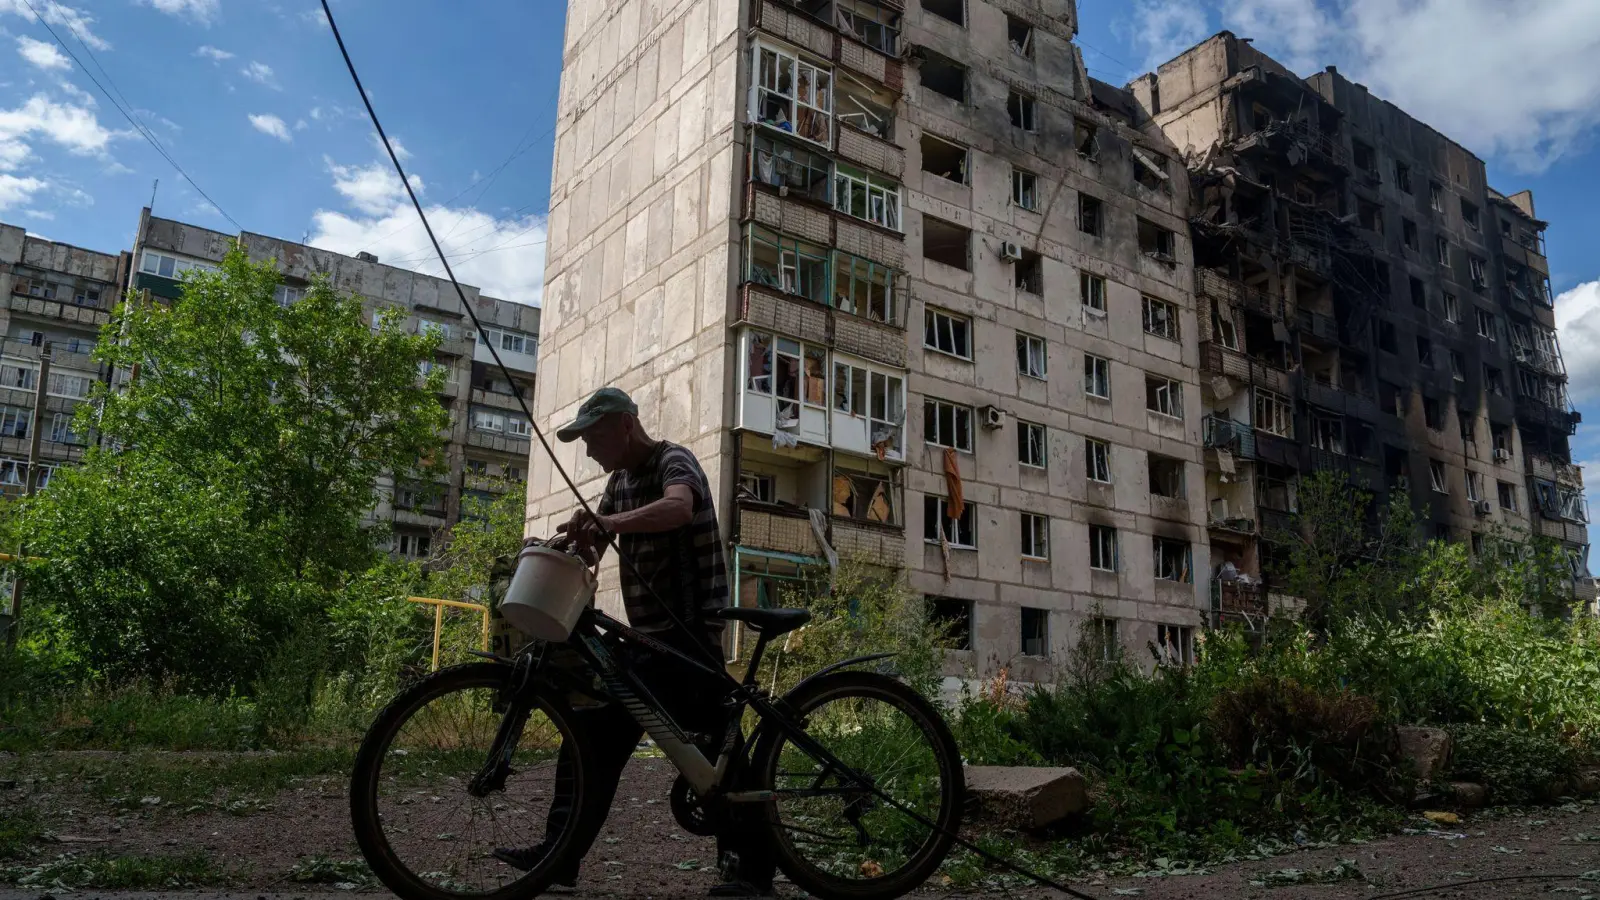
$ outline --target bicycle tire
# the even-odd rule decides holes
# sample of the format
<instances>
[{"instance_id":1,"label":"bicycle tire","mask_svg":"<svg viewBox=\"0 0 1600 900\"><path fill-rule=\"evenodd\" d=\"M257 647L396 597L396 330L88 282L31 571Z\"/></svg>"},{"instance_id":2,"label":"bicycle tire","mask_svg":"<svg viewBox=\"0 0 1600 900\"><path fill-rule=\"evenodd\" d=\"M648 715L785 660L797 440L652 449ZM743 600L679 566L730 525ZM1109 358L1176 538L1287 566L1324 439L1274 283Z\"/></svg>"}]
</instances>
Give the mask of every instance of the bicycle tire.
<instances>
[{"instance_id":1,"label":"bicycle tire","mask_svg":"<svg viewBox=\"0 0 1600 900\"><path fill-rule=\"evenodd\" d=\"M578 826L579 816L573 815L553 850L541 864L499 890L467 893L449 890L421 879L402 862L384 832L379 807L379 784L382 764L391 742L412 715L432 701L458 691L484 688L508 691L512 668L502 663L476 662L440 669L400 693L380 712L363 739L353 767L350 791L351 814L356 840L369 866L382 883L403 900L521 900L539 895L552 884L557 868L567 855ZM581 742L565 703L533 685L533 706L550 718L565 740L575 741L574 809L581 809L586 783Z\"/></svg>"},{"instance_id":2,"label":"bicycle tire","mask_svg":"<svg viewBox=\"0 0 1600 900\"><path fill-rule=\"evenodd\" d=\"M779 818L776 798L764 806L766 823L771 830L771 848L779 867L796 886L824 900L880 900L905 895L924 883L947 857L961 824L964 784L960 754L950 729L934 706L911 687L889 676L871 672L839 671L801 685L784 696L779 706L803 722L829 702L852 697L879 700L908 716L926 739L937 763L940 780L938 814L930 817L935 827L929 839L904 866L879 878L845 879L820 870L800 857ZM778 778L778 768L786 738L774 725L765 724L752 757L752 773L760 790L774 790Z\"/></svg>"}]
</instances>

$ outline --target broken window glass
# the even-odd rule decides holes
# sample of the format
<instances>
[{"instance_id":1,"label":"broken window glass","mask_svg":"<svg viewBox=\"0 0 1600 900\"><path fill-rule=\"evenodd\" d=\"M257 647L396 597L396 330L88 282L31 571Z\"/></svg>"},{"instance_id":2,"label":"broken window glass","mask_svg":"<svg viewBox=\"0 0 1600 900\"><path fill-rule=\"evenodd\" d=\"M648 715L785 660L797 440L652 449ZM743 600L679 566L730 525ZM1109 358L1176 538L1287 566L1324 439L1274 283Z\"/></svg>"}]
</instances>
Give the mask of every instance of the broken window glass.
<instances>
[{"instance_id":1,"label":"broken window glass","mask_svg":"<svg viewBox=\"0 0 1600 900\"><path fill-rule=\"evenodd\" d=\"M824 203L830 202L831 164L829 158L758 132L752 145L751 178L757 182L779 188L782 192Z\"/></svg>"}]
</instances>

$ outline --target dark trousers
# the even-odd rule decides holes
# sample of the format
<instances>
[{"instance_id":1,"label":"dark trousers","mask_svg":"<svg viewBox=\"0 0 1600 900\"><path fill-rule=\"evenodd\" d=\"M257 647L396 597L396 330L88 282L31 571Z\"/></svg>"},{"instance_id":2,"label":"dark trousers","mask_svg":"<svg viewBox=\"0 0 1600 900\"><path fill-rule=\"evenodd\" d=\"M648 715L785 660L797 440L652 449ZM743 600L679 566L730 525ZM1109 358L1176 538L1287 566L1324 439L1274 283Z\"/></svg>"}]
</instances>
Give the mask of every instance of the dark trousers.
<instances>
[{"instance_id":1,"label":"dark trousers","mask_svg":"<svg viewBox=\"0 0 1600 900\"><path fill-rule=\"evenodd\" d=\"M572 714L579 741L586 750L586 790L582 808L577 810L578 824L568 871L575 875L578 863L588 852L604 826L623 771L645 732L619 704L611 703L599 708L577 710ZM719 704L722 693L717 684L670 662L641 657L630 666L636 676L683 730L713 736L713 748L720 747L727 728L727 711ZM719 863L729 851L737 855L739 862L735 877L761 888L771 887L776 868L764 829L746 821L740 804L731 804L729 820L716 837ZM558 755L555 792L547 818L547 835L558 835L574 813L572 799L572 743L564 744Z\"/></svg>"}]
</instances>

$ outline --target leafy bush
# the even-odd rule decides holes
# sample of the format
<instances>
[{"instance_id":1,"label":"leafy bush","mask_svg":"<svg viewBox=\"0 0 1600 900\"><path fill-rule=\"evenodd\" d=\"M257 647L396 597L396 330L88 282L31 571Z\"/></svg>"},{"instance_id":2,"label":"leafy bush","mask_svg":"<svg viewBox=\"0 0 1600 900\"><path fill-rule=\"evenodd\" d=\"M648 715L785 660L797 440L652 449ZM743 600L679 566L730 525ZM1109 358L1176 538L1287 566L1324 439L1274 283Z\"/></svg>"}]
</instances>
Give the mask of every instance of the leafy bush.
<instances>
[{"instance_id":1,"label":"leafy bush","mask_svg":"<svg viewBox=\"0 0 1600 900\"><path fill-rule=\"evenodd\" d=\"M1448 729L1452 739L1452 753L1449 767L1451 779L1479 782L1490 786L1497 803L1520 803L1545 798L1546 792L1578 769L1579 753L1572 745L1555 735L1479 725L1455 725Z\"/></svg>"},{"instance_id":2,"label":"leafy bush","mask_svg":"<svg viewBox=\"0 0 1600 900\"><path fill-rule=\"evenodd\" d=\"M1256 673L1245 677L1238 685L1224 689L1213 699L1209 718L1221 744L1233 765L1253 764L1273 773L1293 764L1296 777L1316 781L1325 776L1348 785L1369 778L1382 764L1383 740L1377 739L1378 707L1373 699L1345 690L1328 692L1316 690L1290 677Z\"/></svg>"}]
</instances>

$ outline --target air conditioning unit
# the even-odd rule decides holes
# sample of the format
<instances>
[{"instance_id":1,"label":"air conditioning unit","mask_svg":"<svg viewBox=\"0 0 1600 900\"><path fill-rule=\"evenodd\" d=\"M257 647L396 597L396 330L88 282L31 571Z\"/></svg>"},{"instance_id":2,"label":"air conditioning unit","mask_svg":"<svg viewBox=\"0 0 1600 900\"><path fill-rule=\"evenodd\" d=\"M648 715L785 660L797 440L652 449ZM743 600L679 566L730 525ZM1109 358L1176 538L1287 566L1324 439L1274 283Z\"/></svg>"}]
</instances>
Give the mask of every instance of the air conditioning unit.
<instances>
[{"instance_id":1,"label":"air conditioning unit","mask_svg":"<svg viewBox=\"0 0 1600 900\"><path fill-rule=\"evenodd\" d=\"M1010 261L1020 261L1022 258L1022 249L1019 243L1010 241L1004 241L1001 245L1001 255L1003 259Z\"/></svg>"},{"instance_id":2,"label":"air conditioning unit","mask_svg":"<svg viewBox=\"0 0 1600 900\"><path fill-rule=\"evenodd\" d=\"M1490 503L1487 499L1473 500L1473 509L1475 514L1479 516L1486 516L1490 514L1491 508Z\"/></svg>"},{"instance_id":3,"label":"air conditioning unit","mask_svg":"<svg viewBox=\"0 0 1600 900\"><path fill-rule=\"evenodd\" d=\"M1503 462L1510 460L1510 454L1509 450L1502 448L1495 448L1493 452L1493 457L1495 461Z\"/></svg>"},{"instance_id":4,"label":"air conditioning unit","mask_svg":"<svg viewBox=\"0 0 1600 900\"><path fill-rule=\"evenodd\" d=\"M996 429L1003 427L1004 423L1004 412L997 407L991 405L983 407L980 411L982 418L982 423L985 428Z\"/></svg>"}]
</instances>

